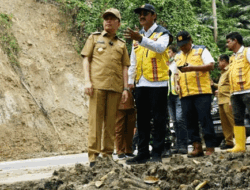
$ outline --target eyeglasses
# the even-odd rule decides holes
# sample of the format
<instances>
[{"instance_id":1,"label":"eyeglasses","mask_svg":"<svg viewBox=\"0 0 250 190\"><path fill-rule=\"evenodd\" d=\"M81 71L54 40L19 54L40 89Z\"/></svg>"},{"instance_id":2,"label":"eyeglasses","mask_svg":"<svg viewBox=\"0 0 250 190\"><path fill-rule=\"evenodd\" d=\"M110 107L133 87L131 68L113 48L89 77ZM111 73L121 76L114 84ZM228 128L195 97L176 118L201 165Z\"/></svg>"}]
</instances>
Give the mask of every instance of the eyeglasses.
<instances>
[{"instance_id":1,"label":"eyeglasses","mask_svg":"<svg viewBox=\"0 0 250 190\"><path fill-rule=\"evenodd\" d=\"M140 11L142 12L138 13L139 16L144 15L142 16L147 16L150 12L151 11Z\"/></svg>"}]
</instances>

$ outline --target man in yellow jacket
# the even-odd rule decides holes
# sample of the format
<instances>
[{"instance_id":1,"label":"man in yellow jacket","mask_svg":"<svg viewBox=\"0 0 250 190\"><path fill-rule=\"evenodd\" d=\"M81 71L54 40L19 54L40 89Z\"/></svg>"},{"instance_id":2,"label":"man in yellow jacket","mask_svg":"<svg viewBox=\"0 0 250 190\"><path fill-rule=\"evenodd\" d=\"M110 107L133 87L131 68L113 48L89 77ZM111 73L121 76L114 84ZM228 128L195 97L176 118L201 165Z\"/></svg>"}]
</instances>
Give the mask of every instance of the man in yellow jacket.
<instances>
[{"instance_id":1,"label":"man in yellow jacket","mask_svg":"<svg viewBox=\"0 0 250 190\"><path fill-rule=\"evenodd\" d=\"M228 49L234 52L230 58L229 79L230 84L231 102L232 105L235 124L234 130L235 140L236 143L233 149L229 149L228 152L236 153L239 152L245 152L246 130L244 124L244 119L246 107L250 114L250 48L244 47L243 43L243 39L241 35L237 32L232 32L226 36L226 44Z\"/></svg>"},{"instance_id":2,"label":"man in yellow jacket","mask_svg":"<svg viewBox=\"0 0 250 190\"><path fill-rule=\"evenodd\" d=\"M138 16L140 23L143 28L140 32L129 29L124 36L128 39L133 39L133 45L130 59L131 65L128 72L129 78L128 84L129 82L130 87L134 87L134 78L136 83L135 94L135 98L137 110L137 127L139 140L138 145L138 155L132 159L126 161L127 164L135 164L144 163L149 160L152 162L162 162L161 155L164 149L167 119L167 94L168 90L167 86L168 82L168 75L169 69L166 63L168 61L167 50L168 45L172 42L172 37L169 31L156 23L157 14L153 5L145 4L133 11L138 14ZM150 159L149 147L150 133L151 129L150 120L153 118L154 128L152 158Z\"/></svg>"},{"instance_id":3,"label":"man in yellow jacket","mask_svg":"<svg viewBox=\"0 0 250 190\"><path fill-rule=\"evenodd\" d=\"M199 45L193 45L191 35L186 31L182 31L177 34L177 45L180 47L181 51L180 55L176 57L175 61L178 69L179 69L179 73L175 73L179 75L178 85L177 83L176 89L180 94L181 99L181 103L183 114L186 124L189 138L193 144L194 150L187 157L196 157L204 155L202 148L198 121L200 122L207 149L206 150L206 155L210 155L214 152L214 148L216 141L214 128L211 115L211 96L212 94L210 76L209 71L214 68L214 60L210 53L205 46Z\"/></svg>"}]
</instances>

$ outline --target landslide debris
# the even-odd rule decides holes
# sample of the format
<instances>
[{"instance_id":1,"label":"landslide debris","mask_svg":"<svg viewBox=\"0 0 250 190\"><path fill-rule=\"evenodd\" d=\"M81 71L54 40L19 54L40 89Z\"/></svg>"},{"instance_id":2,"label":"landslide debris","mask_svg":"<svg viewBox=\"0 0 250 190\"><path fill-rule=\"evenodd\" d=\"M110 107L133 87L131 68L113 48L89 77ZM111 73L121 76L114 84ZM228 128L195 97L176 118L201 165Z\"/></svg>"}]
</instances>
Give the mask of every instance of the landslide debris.
<instances>
[{"instance_id":1,"label":"landslide debris","mask_svg":"<svg viewBox=\"0 0 250 190\"><path fill-rule=\"evenodd\" d=\"M73 169L62 168L54 172L51 178L44 180L29 182L25 182L8 185L4 185L0 186L0 189L17 190L72 190L93 190L100 189L104 190L111 189L119 189L136 190L140 189L155 190L194 190L202 189L221 190L250 189L250 152L245 153L234 154L228 153L216 153L209 157L203 157L192 159L179 155L173 155L173 157L169 159L164 159L163 163L148 163L140 165L133 165L129 166L120 161L114 161L109 158L98 158L96 165L92 168L77 163ZM145 183L146 178L152 178L152 184L149 180Z\"/></svg>"}]
</instances>

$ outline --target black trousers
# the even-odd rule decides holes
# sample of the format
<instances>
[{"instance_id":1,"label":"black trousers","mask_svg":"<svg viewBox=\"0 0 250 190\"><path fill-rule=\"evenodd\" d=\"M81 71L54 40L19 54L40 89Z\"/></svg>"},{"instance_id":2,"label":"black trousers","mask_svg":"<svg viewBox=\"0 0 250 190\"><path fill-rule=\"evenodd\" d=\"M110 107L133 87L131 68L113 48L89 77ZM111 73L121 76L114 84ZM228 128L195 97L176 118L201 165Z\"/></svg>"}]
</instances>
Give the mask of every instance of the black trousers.
<instances>
[{"instance_id":1,"label":"black trousers","mask_svg":"<svg viewBox=\"0 0 250 190\"><path fill-rule=\"evenodd\" d=\"M153 124L154 128L153 137L153 144L152 157L160 157L162 152L164 149L164 144L166 132L166 127L168 118L167 115L167 97L168 87L137 87L135 90L135 98L137 110L137 127L139 140L138 143L138 155L144 155L149 156L149 148L150 134L151 128L150 121L153 117Z\"/></svg>"},{"instance_id":2,"label":"black trousers","mask_svg":"<svg viewBox=\"0 0 250 190\"><path fill-rule=\"evenodd\" d=\"M250 113L250 93L244 93L246 94L241 94L233 95L231 96L231 100L232 104L233 112L235 123L236 126L244 126L244 120L245 116L246 108L248 109L248 113Z\"/></svg>"},{"instance_id":3,"label":"black trousers","mask_svg":"<svg viewBox=\"0 0 250 190\"><path fill-rule=\"evenodd\" d=\"M215 133L211 115L211 95L209 94L204 94L200 95L195 95L181 98L181 103L183 114L184 119L187 127L188 132L188 136L192 143L195 142L201 142L199 123L197 122L200 122L202 129L203 136L206 144L206 147L211 148L211 147L215 147L216 139L216 135Z\"/></svg>"}]
</instances>

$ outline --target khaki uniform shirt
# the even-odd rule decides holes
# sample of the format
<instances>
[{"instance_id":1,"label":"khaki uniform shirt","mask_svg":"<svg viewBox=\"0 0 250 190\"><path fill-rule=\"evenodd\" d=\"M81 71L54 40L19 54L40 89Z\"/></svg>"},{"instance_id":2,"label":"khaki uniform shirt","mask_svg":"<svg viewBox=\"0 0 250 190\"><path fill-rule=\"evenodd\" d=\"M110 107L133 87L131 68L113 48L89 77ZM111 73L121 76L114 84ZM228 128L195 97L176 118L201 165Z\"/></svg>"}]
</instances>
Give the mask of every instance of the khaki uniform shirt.
<instances>
[{"instance_id":1,"label":"khaki uniform shirt","mask_svg":"<svg viewBox=\"0 0 250 190\"><path fill-rule=\"evenodd\" d=\"M221 104L225 104L230 102L230 92L229 75L229 65L225 67L224 70L221 71L221 76L219 80L218 87L218 102L219 106Z\"/></svg>"},{"instance_id":2,"label":"khaki uniform shirt","mask_svg":"<svg viewBox=\"0 0 250 190\"><path fill-rule=\"evenodd\" d=\"M94 89L109 90L122 93L123 89L123 66L129 66L130 64L129 56L127 50L125 42L116 36L114 37L109 36L107 32L103 31L102 33L96 32L90 35L81 53L83 57L85 56L91 58L90 65L90 79L92 83Z\"/></svg>"}]
</instances>

